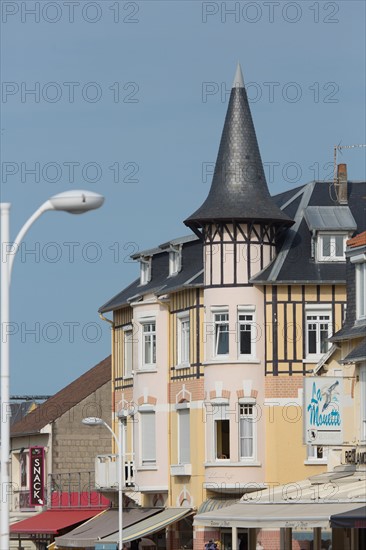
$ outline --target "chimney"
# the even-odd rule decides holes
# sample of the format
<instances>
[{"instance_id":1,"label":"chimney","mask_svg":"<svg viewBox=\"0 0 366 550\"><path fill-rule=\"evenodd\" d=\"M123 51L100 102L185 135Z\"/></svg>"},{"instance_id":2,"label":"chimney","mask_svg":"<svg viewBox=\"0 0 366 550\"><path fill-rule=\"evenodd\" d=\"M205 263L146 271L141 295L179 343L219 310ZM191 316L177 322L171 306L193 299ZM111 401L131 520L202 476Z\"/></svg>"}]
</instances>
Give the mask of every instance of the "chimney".
<instances>
[{"instance_id":1,"label":"chimney","mask_svg":"<svg viewBox=\"0 0 366 550\"><path fill-rule=\"evenodd\" d=\"M347 164L338 164L337 169L337 192L338 200L339 204L344 205L348 204L348 192L347 169Z\"/></svg>"}]
</instances>

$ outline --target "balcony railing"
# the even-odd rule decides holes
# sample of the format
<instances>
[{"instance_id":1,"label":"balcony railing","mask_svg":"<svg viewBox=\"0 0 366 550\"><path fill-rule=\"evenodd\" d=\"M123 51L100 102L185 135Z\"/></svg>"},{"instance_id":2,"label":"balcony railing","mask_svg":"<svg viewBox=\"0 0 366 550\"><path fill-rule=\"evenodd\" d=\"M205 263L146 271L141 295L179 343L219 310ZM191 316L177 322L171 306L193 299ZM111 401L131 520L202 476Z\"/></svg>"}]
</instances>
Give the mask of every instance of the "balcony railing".
<instances>
[{"instance_id":1,"label":"balcony railing","mask_svg":"<svg viewBox=\"0 0 366 550\"><path fill-rule=\"evenodd\" d=\"M118 490L118 456L113 454L107 454L105 455L97 455L95 462L95 484L97 489L107 489ZM133 453L126 453L123 458L122 471L122 485L124 489L134 488L135 483L135 465L133 455Z\"/></svg>"}]
</instances>

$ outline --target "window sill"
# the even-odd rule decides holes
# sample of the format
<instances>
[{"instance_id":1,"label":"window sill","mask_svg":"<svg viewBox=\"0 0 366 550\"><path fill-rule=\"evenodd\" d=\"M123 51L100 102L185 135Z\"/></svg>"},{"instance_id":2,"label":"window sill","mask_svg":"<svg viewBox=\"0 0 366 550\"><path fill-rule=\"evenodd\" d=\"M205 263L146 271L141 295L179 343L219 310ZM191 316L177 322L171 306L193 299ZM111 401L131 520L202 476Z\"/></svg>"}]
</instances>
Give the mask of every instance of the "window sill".
<instances>
[{"instance_id":1,"label":"window sill","mask_svg":"<svg viewBox=\"0 0 366 550\"><path fill-rule=\"evenodd\" d=\"M215 365L220 364L259 364L262 362L261 361L255 358L251 359L235 360L230 360L226 359L224 360L216 359L216 358L209 361L203 362L203 366Z\"/></svg>"},{"instance_id":2,"label":"window sill","mask_svg":"<svg viewBox=\"0 0 366 550\"><path fill-rule=\"evenodd\" d=\"M302 360L302 363L305 364L307 363L316 364L324 357L326 353L325 353L315 356L314 355L306 357L306 358Z\"/></svg>"},{"instance_id":3,"label":"window sill","mask_svg":"<svg viewBox=\"0 0 366 550\"><path fill-rule=\"evenodd\" d=\"M204 467L206 468L217 467L261 467L263 463L256 461L249 462L244 461L236 462L230 462L230 459L222 459L224 460L219 460L216 462L210 462L204 463Z\"/></svg>"},{"instance_id":4,"label":"window sill","mask_svg":"<svg viewBox=\"0 0 366 550\"><path fill-rule=\"evenodd\" d=\"M329 462L328 461L327 459L320 459L314 460L308 459L304 461L304 465L325 465Z\"/></svg>"},{"instance_id":5,"label":"window sill","mask_svg":"<svg viewBox=\"0 0 366 550\"><path fill-rule=\"evenodd\" d=\"M158 371L156 367L154 368L140 368L135 371L135 374L152 373L157 373Z\"/></svg>"},{"instance_id":6,"label":"window sill","mask_svg":"<svg viewBox=\"0 0 366 550\"><path fill-rule=\"evenodd\" d=\"M188 363L182 363L178 364L174 367L176 371L177 370L181 370L185 369L190 368L190 364Z\"/></svg>"},{"instance_id":7,"label":"window sill","mask_svg":"<svg viewBox=\"0 0 366 550\"><path fill-rule=\"evenodd\" d=\"M145 466L140 466L135 470L140 471L157 471L158 469L159 468L155 465L149 465Z\"/></svg>"}]
</instances>

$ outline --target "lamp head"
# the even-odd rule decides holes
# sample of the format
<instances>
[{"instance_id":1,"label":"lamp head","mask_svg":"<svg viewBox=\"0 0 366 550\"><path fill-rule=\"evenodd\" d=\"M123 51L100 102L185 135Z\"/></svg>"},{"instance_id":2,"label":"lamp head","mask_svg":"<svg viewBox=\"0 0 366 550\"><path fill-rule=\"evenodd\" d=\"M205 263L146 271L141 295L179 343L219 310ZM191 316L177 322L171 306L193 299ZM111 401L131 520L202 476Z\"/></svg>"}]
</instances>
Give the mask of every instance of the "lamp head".
<instances>
[{"instance_id":1,"label":"lamp head","mask_svg":"<svg viewBox=\"0 0 366 550\"><path fill-rule=\"evenodd\" d=\"M89 426L99 426L104 425L104 421L100 418L96 417L86 417L88 418L83 418L82 421L83 424Z\"/></svg>"},{"instance_id":2,"label":"lamp head","mask_svg":"<svg viewBox=\"0 0 366 550\"><path fill-rule=\"evenodd\" d=\"M65 211L74 214L80 214L101 207L104 201L104 197L94 192L82 190L71 190L55 195L48 200L54 210Z\"/></svg>"}]
</instances>

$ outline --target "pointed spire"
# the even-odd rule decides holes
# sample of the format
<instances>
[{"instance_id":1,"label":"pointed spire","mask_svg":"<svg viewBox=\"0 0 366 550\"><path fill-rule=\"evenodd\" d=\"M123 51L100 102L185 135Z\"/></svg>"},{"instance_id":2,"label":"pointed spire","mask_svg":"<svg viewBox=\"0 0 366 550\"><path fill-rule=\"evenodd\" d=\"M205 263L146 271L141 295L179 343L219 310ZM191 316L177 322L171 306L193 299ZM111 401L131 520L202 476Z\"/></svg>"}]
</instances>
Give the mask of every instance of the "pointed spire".
<instances>
[{"instance_id":1,"label":"pointed spire","mask_svg":"<svg viewBox=\"0 0 366 550\"><path fill-rule=\"evenodd\" d=\"M243 75L240 63L238 61L236 71L233 83L232 88L244 88L244 82Z\"/></svg>"},{"instance_id":2,"label":"pointed spire","mask_svg":"<svg viewBox=\"0 0 366 550\"><path fill-rule=\"evenodd\" d=\"M278 208L269 193L251 114L247 95L244 85L240 64L238 64L231 93L211 186L208 196L202 206L183 223L194 229L202 226L206 223L214 221L244 221L284 223L289 225L293 223L287 215Z\"/></svg>"}]
</instances>

